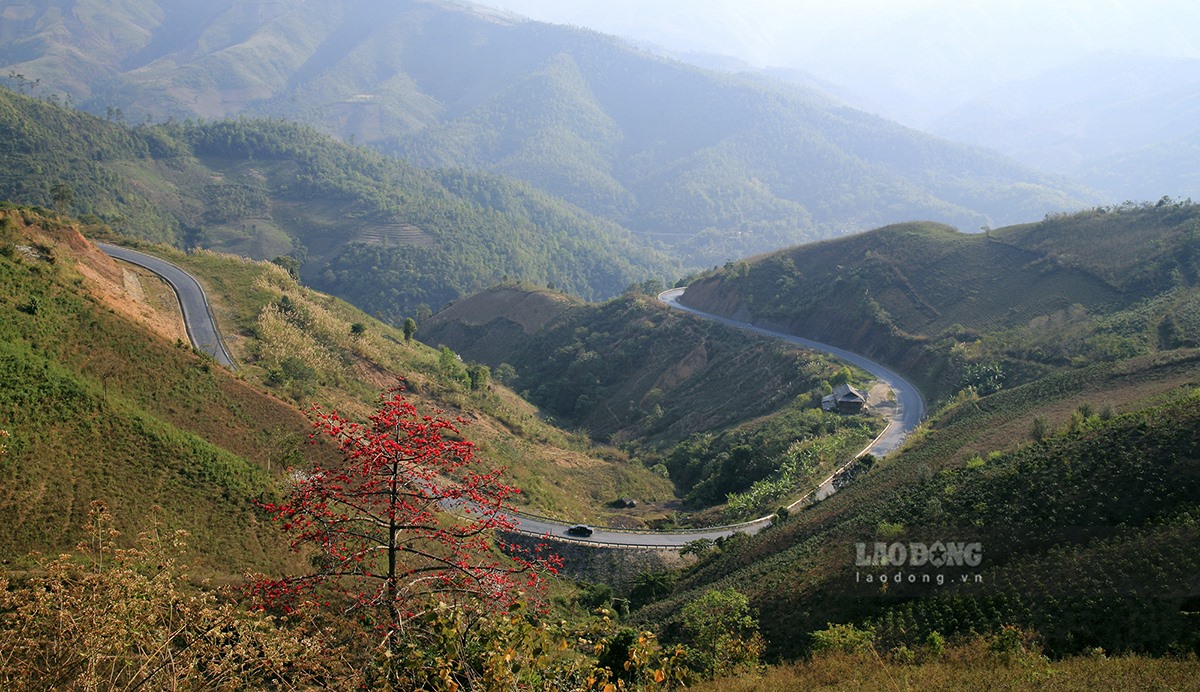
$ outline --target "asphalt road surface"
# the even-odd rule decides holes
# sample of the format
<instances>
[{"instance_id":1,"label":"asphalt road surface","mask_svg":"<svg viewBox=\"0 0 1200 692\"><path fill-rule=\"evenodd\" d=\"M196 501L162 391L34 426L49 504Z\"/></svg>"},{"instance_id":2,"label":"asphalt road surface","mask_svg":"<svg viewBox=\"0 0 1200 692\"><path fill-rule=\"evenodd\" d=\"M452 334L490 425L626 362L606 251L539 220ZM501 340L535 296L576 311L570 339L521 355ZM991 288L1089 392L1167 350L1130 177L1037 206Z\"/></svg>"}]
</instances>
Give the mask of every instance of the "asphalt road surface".
<instances>
[{"instance_id":1,"label":"asphalt road surface","mask_svg":"<svg viewBox=\"0 0 1200 692\"><path fill-rule=\"evenodd\" d=\"M573 536L567 533L568 526L551 519L521 515L509 515L520 532L535 535L547 535L562 540L570 540L588 544L605 544L624 547L679 548L694 540L703 539L715 540L739 532L756 533L770 524L769 519L761 519L736 526L706 528L687 531L659 532L645 531L637 532L593 526L593 534L587 537Z\"/></svg>"},{"instance_id":2,"label":"asphalt road surface","mask_svg":"<svg viewBox=\"0 0 1200 692\"><path fill-rule=\"evenodd\" d=\"M103 243L96 243L97 247L112 257L143 267L163 278L174 290L179 300L188 336L195 347L213 358L224 367L233 367L233 362L224 347L203 290L195 278L179 267L167 261L136 251Z\"/></svg>"}]
</instances>

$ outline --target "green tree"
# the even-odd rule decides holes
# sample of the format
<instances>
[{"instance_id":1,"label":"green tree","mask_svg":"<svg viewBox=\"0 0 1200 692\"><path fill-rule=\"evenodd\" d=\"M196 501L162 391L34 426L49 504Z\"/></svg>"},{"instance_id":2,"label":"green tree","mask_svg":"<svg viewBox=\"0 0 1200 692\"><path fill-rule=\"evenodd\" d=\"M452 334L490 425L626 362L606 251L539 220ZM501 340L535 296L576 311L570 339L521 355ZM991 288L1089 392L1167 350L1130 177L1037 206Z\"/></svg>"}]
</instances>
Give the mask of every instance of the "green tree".
<instances>
[{"instance_id":1,"label":"green tree","mask_svg":"<svg viewBox=\"0 0 1200 692\"><path fill-rule=\"evenodd\" d=\"M1034 418L1031 428L1031 438L1035 441L1042 441L1051 434L1051 424L1048 418L1039 415Z\"/></svg>"},{"instance_id":2,"label":"green tree","mask_svg":"<svg viewBox=\"0 0 1200 692\"><path fill-rule=\"evenodd\" d=\"M683 629L691 647L694 666L704 677L731 676L755 669L765 648L765 642L758 630L758 621L753 614L746 596L732 588L709 591L686 605L682 611Z\"/></svg>"},{"instance_id":3,"label":"green tree","mask_svg":"<svg viewBox=\"0 0 1200 692\"><path fill-rule=\"evenodd\" d=\"M469 385L472 390L478 391L486 388L490 379L490 370L486 365L478 364L471 364L467 369L467 376L469 381Z\"/></svg>"},{"instance_id":4,"label":"green tree","mask_svg":"<svg viewBox=\"0 0 1200 692\"><path fill-rule=\"evenodd\" d=\"M55 208L61 213L65 213L74 204L76 197L74 189L69 185L62 182L58 182L51 187L51 195Z\"/></svg>"},{"instance_id":5,"label":"green tree","mask_svg":"<svg viewBox=\"0 0 1200 692\"><path fill-rule=\"evenodd\" d=\"M439 371L445 379L462 384L469 384L470 380L461 358L448 347L443 345L439 350L438 367Z\"/></svg>"},{"instance_id":6,"label":"green tree","mask_svg":"<svg viewBox=\"0 0 1200 692\"><path fill-rule=\"evenodd\" d=\"M501 363L494 371L493 376L496 381L504 385L509 386L515 385L518 379L518 375L514 367L508 363Z\"/></svg>"},{"instance_id":7,"label":"green tree","mask_svg":"<svg viewBox=\"0 0 1200 692\"><path fill-rule=\"evenodd\" d=\"M271 260L272 263L286 270L293 279L299 281L300 275L300 264L297 259L288 255L280 255Z\"/></svg>"},{"instance_id":8,"label":"green tree","mask_svg":"<svg viewBox=\"0 0 1200 692\"><path fill-rule=\"evenodd\" d=\"M417 323L413 318L409 317L403 321L403 333L406 342L411 342L417 330Z\"/></svg>"},{"instance_id":9,"label":"green tree","mask_svg":"<svg viewBox=\"0 0 1200 692\"><path fill-rule=\"evenodd\" d=\"M827 629L811 633L811 645L814 653L870 653L874 651L875 637L875 632L873 628L860 629L851 624L839 624L827 623Z\"/></svg>"},{"instance_id":10,"label":"green tree","mask_svg":"<svg viewBox=\"0 0 1200 692\"><path fill-rule=\"evenodd\" d=\"M631 606L635 609L668 595L674 588L674 577L672 573L667 571L658 571L656 572L645 572L638 575L635 579L634 585L630 592Z\"/></svg>"}]
</instances>

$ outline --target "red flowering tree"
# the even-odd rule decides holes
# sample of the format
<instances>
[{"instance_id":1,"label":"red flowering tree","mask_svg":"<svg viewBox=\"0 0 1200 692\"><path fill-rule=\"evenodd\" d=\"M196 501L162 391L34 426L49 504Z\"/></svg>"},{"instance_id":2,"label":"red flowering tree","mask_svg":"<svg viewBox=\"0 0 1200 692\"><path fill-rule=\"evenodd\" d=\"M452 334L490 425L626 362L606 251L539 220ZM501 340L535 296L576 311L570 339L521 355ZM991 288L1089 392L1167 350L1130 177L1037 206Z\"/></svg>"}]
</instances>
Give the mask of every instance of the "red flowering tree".
<instances>
[{"instance_id":1,"label":"red flowering tree","mask_svg":"<svg viewBox=\"0 0 1200 692\"><path fill-rule=\"evenodd\" d=\"M392 649L405 626L419 623L431 608L443 608L448 604L503 609L540 588L542 573L554 570L557 558L532 556L502 542L497 533L513 528L507 500L520 490L500 482L501 470L479 471L473 443L462 438L458 426L465 421L420 414L399 388L386 395L365 425L317 409L312 440L327 437L337 442L342 460L328 468L318 465L303 474L293 470L294 490L286 501L262 505L293 534L292 550L310 553L312 573L255 583L253 590L264 605L290 609L302 602L331 604L334 599L353 610L365 610Z\"/></svg>"}]
</instances>

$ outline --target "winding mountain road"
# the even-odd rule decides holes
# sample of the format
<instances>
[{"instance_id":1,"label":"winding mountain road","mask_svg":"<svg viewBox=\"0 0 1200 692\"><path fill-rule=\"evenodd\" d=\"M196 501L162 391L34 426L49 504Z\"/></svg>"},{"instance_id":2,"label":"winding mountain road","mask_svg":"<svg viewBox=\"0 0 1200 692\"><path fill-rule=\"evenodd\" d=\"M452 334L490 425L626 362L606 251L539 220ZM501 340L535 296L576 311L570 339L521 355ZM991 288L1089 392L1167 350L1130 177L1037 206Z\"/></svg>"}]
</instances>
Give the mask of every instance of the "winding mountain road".
<instances>
[{"instance_id":1,"label":"winding mountain road","mask_svg":"<svg viewBox=\"0 0 1200 692\"><path fill-rule=\"evenodd\" d=\"M858 454L883 456L897 449L924 417L925 405L921 394L913 385L885 366L843 349L705 312L680 304L679 299L685 289L673 289L660 294L659 299L670 307L735 328L830 354L869 372L890 387L896 396L889 424L883 433ZM740 524L694 530L665 532L633 531L599 527L588 537L571 536L567 532L569 525L553 519L522 514L512 516L517 531L536 536L548 535L564 541L629 548L657 548L676 549L698 539L716 540L740 532L753 534L770 525L773 515ZM180 302L188 335L194 345L226 367L233 367L233 362L225 349L204 292L196 279L177 265L140 252L103 243L95 243L99 248L112 257L144 268L160 276L173 288ZM826 479L818 489L793 503L789 508L793 508L813 497L820 500L836 492L833 479L844 467Z\"/></svg>"},{"instance_id":2,"label":"winding mountain road","mask_svg":"<svg viewBox=\"0 0 1200 692\"><path fill-rule=\"evenodd\" d=\"M179 300L188 337L196 348L211 356L223 366L233 368L234 364L223 344L215 321L203 290L195 278L181 268L167 261L133 250L104 243L96 242L96 246L111 257L142 267L160 276L171 286Z\"/></svg>"},{"instance_id":3,"label":"winding mountain road","mask_svg":"<svg viewBox=\"0 0 1200 692\"><path fill-rule=\"evenodd\" d=\"M888 413L889 423L883 432L857 455L855 459L867 454L881 457L895 451L924 418L926 409L924 399L917 388L891 369L862 356L837 347L698 310L682 304L678 300L686 289L667 290L657 297L670 307L741 330L791 343L807 349L828 353L870 373L892 390L895 399ZM552 519L523 516L516 517L519 531L540 535L546 534L583 543L614 545L628 547L679 548L691 541L703 538L713 540L740 532L757 533L771 524L773 514L740 524L687 531L663 532L632 532L606 528L596 528L593 534L586 538L566 536L566 526ZM836 492L834 480L853 460L825 479L817 489L792 503L788 508L792 509L812 499L822 500Z\"/></svg>"},{"instance_id":4,"label":"winding mountain road","mask_svg":"<svg viewBox=\"0 0 1200 692\"><path fill-rule=\"evenodd\" d=\"M924 418L926 409L924 399L917 388L894 371L861 355L836 347L786 333L771 330L692 308L678 301L686 289L678 288L665 291L659 295L659 300L674 308L748 332L777 339L809 349L828 353L870 373L890 388L895 396L895 403L888 427L875 441L861 452L859 456L869 453L879 457L884 456L896 450Z\"/></svg>"}]
</instances>

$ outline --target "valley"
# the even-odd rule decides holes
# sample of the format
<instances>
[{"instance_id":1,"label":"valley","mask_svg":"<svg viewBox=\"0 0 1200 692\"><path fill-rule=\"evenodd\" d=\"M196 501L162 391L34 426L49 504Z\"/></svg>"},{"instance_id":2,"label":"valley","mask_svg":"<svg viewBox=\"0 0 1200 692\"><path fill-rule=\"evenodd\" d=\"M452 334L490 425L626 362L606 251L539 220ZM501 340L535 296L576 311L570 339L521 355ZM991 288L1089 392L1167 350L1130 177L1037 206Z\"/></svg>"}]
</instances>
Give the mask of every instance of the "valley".
<instances>
[{"instance_id":1,"label":"valley","mask_svg":"<svg viewBox=\"0 0 1200 692\"><path fill-rule=\"evenodd\" d=\"M772 332L684 307L677 302L682 288L659 294L658 299L671 306L732 327L795 343L811 350L825 352L863 369L880 380L887 394L872 408L886 407L884 431L852 459L818 485L811 493L788 504L789 510L806 502L823 500L837 491L833 480L844 472L859 458L868 454L879 458L895 450L920 423L924 415L924 405L919 392L910 384L888 369L854 354L798 337ZM771 525L774 514L735 525L695 529L684 532L644 531L633 533L610 527L592 527L599 529L585 537L572 535L569 530L571 523L525 514L512 515L515 531L530 535L612 546L681 548L691 541L725 539L737 532L753 534ZM225 367L234 366L220 337L220 332L198 281L178 266L149 255L105 243L98 243L97 247L110 256L152 271L169 283L183 307L183 317L189 338L194 348L208 355Z\"/></svg>"},{"instance_id":2,"label":"valley","mask_svg":"<svg viewBox=\"0 0 1200 692\"><path fill-rule=\"evenodd\" d=\"M180 689L595 690L933 687L1191 689L1200 666L1200 205L1189 198L1193 57L1102 56L1009 84L974 84L976 100L944 109L935 136L850 105L871 99L812 73L693 55L685 60L583 27L547 24L460 0L307 0L303 3L29 0L0 10L0 308L0 687L7 689ZM954 53L932 39L918 47L931 60ZM1100 78L1111 73L1146 77L1128 86ZM757 18L747 3L721 16ZM883 42L881 26L853 30Z\"/></svg>"}]
</instances>

